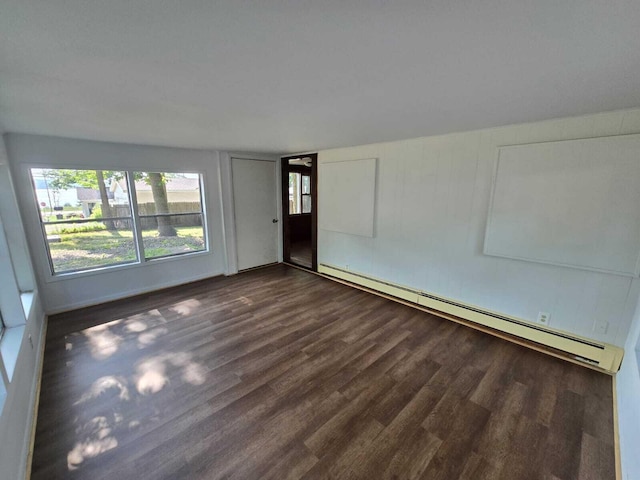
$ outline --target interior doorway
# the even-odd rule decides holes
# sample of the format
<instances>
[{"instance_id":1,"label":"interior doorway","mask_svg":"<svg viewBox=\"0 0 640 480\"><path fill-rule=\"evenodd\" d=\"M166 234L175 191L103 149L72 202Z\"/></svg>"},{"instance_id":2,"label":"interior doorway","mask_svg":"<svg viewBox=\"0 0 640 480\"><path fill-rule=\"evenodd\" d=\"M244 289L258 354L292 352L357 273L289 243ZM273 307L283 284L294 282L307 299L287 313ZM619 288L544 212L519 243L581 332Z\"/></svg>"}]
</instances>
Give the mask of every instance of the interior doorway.
<instances>
[{"instance_id":1,"label":"interior doorway","mask_svg":"<svg viewBox=\"0 0 640 480\"><path fill-rule=\"evenodd\" d=\"M283 249L283 257L285 262L315 271L317 270L317 153L282 158L282 187Z\"/></svg>"}]
</instances>

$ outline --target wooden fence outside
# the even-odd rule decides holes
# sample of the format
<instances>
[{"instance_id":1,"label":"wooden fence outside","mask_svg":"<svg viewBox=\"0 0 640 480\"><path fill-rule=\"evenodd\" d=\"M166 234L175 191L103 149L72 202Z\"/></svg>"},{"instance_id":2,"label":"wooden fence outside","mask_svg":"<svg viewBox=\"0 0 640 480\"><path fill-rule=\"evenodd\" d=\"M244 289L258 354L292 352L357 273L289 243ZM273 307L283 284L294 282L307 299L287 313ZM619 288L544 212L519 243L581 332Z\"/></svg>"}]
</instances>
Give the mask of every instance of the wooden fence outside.
<instances>
[{"instance_id":1,"label":"wooden fence outside","mask_svg":"<svg viewBox=\"0 0 640 480\"><path fill-rule=\"evenodd\" d=\"M177 227L185 227L202 226L202 221L201 206L199 202L175 202L169 204L169 214L183 214L178 216L170 217L173 225ZM143 230L148 230L157 228L157 217L144 217L147 215L152 215L156 214L155 203L144 203L138 205L138 210L141 226ZM130 210L128 205L112 205L111 209L113 217L124 217L130 215ZM130 221L126 220L120 220L116 222L117 228L130 228ZM191 215L183 215L188 212Z\"/></svg>"}]
</instances>

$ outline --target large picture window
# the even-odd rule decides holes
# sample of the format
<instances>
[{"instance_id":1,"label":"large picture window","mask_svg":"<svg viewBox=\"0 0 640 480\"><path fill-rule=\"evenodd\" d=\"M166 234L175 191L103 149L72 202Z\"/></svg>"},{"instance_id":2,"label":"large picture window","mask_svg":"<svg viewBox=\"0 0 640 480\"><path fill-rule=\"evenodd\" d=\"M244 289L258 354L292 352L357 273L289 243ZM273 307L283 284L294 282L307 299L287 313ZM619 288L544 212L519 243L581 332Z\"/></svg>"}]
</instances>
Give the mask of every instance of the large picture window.
<instances>
[{"instance_id":1,"label":"large picture window","mask_svg":"<svg viewBox=\"0 0 640 480\"><path fill-rule=\"evenodd\" d=\"M201 189L201 175L196 173L134 172L95 170L32 168L31 175L52 274L65 274L206 250Z\"/></svg>"}]
</instances>

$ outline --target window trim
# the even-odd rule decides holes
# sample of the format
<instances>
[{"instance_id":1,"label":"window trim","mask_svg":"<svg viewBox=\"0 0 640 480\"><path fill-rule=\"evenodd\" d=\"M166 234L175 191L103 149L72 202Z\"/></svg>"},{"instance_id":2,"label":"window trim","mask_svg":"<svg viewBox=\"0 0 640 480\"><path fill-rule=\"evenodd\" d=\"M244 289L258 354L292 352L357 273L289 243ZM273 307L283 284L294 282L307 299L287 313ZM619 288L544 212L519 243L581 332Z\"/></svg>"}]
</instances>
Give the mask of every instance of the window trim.
<instances>
[{"instance_id":1,"label":"window trim","mask_svg":"<svg viewBox=\"0 0 640 480\"><path fill-rule=\"evenodd\" d=\"M43 237L49 264L49 268L52 276L55 276L82 272L95 269L108 268L106 267L139 263L139 256L138 249L134 248L137 257L133 260L127 260L125 261L112 263L108 265L64 271L56 273L54 270L54 266L49 243L47 239L46 226L48 225L63 224L78 224L96 222L96 219L85 219L66 222L40 222ZM107 221L130 220L133 224L133 217L109 217L104 220Z\"/></svg>"},{"instance_id":2,"label":"window trim","mask_svg":"<svg viewBox=\"0 0 640 480\"><path fill-rule=\"evenodd\" d=\"M56 273L46 230L47 225L60 223L69 224L79 224L92 222L96 222L96 219L88 219L70 220L67 222L48 222L43 221L37 196L35 181L32 170L39 167L28 168L39 221L45 247L49 268L49 272L50 276L55 277L62 275L72 275L83 272L107 268L140 263L140 249L134 242L134 250L136 257L134 260L130 260L111 263L107 265L86 268L67 270ZM133 207L130 205L131 216L124 217L120 216L114 217L107 217L104 221L128 220L132 222L132 232L135 237L135 224L133 216ZM68 170L91 171L96 169L84 168L55 168L51 167L46 169L55 170ZM127 180L130 176L130 172L123 170L113 170L124 173Z\"/></svg>"},{"instance_id":3,"label":"window trim","mask_svg":"<svg viewBox=\"0 0 640 480\"><path fill-rule=\"evenodd\" d=\"M45 224L42 220L40 213L34 180L31 173L32 169L59 169L82 170L96 170L95 166L77 165L26 164L23 167L29 182L32 200L32 208L35 213L35 217L40 223L41 236L38 240L44 247L43 253L50 268L39 267L44 274L44 283L52 283L122 270L140 268L150 264L162 263L180 259L212 254L210 246L210 232L208 226L208 220L205 188L207 175L205 171L194 169L188 171L169 168L151 169L142 167L136 168L104 165L102 171L111 170L125 173L131 212L131 217L112 217L117 220L121 218L131 221L135 240L134 247L137 257L135 261L120 262L98 267L54 273L52 259L44 228ZM200 203L201 211L189 215L201 215L203 234L205 244L202 250L174 254L158 257L144 258L144 248L137 203L134 173L153 172L198 175ZM62 223L81 223L93 220L87 219L80 219Z\"/></svg>"},{"instance_id":4,"label":"window trim","mask_svg":"<svg viewBox=\"0 0 640 480\"><path fill-rule=\"evenodd\" d=\"M295 174L300 175L299 201L300 209L300 213L294 213L288 212L288 215L292 217L297 217L307 215L311 215L314 207L312 202L311 211L307 212L303 212L303 197L307 196L311 198L312 194L311 192L306 194L302 193L303 189L302 187L303 183L302 178L307 176L311 184L311 176L312 178L311 172L309 172L305 171L290 171L288 175Z\"/></svg>"},{"instance_id":5,"label":"window trim","mask_svg":"<svg viewBox=\"0 0 640 480\"><path fill-rule=\"evenodd\" d=\"M204 195L204 177L202 173L198 172L170 172L165 170L161 172L157 172L149 170L141 171L132 170L131 173L168 173L191 174L197 174L199 182L200 212L168 213L158 213L150 215L139 215L137 193L135 186L135 177L127 172L127 178L131 179L129 188L132 193L130 196L131 201L135 201L135 208L132 209L132 216L135 211L134 226L137 235L139 230L139 238L137 237L139 242L140 248L138 247L139 263L143 264L155 260L179 257L190 254L195 254L209 251L209 237L207 233L206 214ZM204 248L201 250L146 258L144 246L144 239L142 235L141 218L182 216L184 215L200 215L201 219L204 237Z\"/></svg>"}]
</instances>

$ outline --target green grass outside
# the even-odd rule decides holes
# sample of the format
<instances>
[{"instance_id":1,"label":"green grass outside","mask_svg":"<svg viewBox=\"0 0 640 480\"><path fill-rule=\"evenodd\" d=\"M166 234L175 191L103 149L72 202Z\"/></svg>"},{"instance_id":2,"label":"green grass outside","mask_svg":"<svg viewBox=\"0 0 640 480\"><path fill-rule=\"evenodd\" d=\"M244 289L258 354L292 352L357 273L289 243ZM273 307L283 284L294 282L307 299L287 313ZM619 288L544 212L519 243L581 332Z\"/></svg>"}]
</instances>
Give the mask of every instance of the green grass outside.
<instances>
[{"instance_id":1,"label":"green grass outside","mask_svg":"<svg viewBox=\"0 0 640 480\"><path fill-rule=\"evenodd\" d=\"M136 255L132 230L112 231L104 230L67 233L63 230L59 232L50 231L48 235L55 235L60 237L60 242L49 240L49 246L56 274L68 271L94 268L135 261ZM150 258L188 252L201 251L205 247L202 227L175 227L178 235L174 237L159 237L157 230L146 230L142 232L145 254L146 258Z\"/></svg>"}]
</instances>

